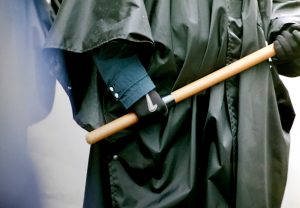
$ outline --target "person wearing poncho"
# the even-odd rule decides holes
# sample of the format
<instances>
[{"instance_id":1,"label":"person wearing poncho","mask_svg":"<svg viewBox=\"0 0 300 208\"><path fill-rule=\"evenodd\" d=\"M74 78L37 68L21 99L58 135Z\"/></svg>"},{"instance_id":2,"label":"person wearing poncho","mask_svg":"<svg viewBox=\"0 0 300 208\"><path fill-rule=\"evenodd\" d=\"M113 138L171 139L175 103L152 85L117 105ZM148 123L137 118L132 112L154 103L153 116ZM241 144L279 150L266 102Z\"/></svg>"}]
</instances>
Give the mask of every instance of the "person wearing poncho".
<instances>
[{"instance_id":1,"label":"person wearing poncho","mask_svg":"<svg viewBox=\"0 0 300 208\"><path fill-rule=\"evenodd\" d=\"M86 185L84 207L117 207L140 208L153 207L157 208L174 207L280 207L286 183L289 147L289 134L294 118L294 112L287 92L278 75L293 76L300 75L299 43L300 1L296 0L210 0L206 1L192 0L188 1L172 0L97 0L73 1L62 1L44 47L63 50L67 69L60 68L56 73L64 72L66 76L58 76L63 84L71 100L74 118L80 126L90 131L124 114L130 110L135 110L143 116L143 104L138 104L146 94L164 96L175 90L265 46L267 42L271 43L275 40L278 57L260 64L195 96L168 108L168 114L159 97L155 97L163 115L158 119L146 117L142 122L107 139L91 146ZM149 80L137 85L139 80Z\"/></svg>"}]
</instances>

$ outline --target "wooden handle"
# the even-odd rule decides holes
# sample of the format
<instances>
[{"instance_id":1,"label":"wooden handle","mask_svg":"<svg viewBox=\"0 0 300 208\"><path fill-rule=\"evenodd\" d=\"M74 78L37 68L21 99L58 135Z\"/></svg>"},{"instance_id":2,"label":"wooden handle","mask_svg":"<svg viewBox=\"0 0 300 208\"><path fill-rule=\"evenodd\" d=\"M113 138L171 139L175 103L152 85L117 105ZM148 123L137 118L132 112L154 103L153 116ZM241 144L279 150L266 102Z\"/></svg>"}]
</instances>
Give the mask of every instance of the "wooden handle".
<instances>
[{"instance_id":1,"label":"wooden handle","mask_svg":"<svg viewBox=\"0 0 300 208\"><path fill-rule=\"evenodd\" d=\"M276 54L273 44L267 46L236 61L214 72L183 87L171 93L176 103L178 103L185 99L197 94L204 90L217 84L223 81L256 65L266 60L271 57L275 56Z\"/></svg>"},{"instance_id":2,"label":"wooden handle","mask_svg":"<svg viewBox=\"0 0 300 208\"><path fill-rule=\"evenodd\" d=\"M247 56L208 75L185 86L171 93L171 95L175 101L175 103L178 103L185 99L197 94L229 78L266 60L276 55L276 53L273 44L271 44ZM138 118L135 113L129 113L88 133L86 139L89 144L93 144L114 134L129 127L138 122Z\"/></svg>"},{"instance_id":3,"label":"wooden handle","mask_svg":"<svg viewBox=\"0 0 300 208\"><path fill-rule=\"evenodd\" d=\"M129 113L125 115L116 119L111 122L104 125L90 132L86 135L86 139L87 143L92 144L93 144L114 134L131 126L138 122L138 118L136 114L134 113Z\"/></svg>"}]
</instances>

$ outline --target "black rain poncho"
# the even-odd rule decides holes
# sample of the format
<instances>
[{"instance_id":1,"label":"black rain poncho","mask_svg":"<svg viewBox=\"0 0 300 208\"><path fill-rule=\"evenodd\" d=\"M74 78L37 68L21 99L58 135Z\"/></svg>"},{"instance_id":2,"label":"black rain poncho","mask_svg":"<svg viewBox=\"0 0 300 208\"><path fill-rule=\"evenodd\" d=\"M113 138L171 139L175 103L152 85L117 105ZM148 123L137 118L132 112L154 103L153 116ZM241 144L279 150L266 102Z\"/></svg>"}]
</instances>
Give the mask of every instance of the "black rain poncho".
<instances>
[{"instance_id":1,"label":"black rain poncho","mask_svg":"<svg viewBox=\"0 0 300 208\"><path fill-rule=\"evenodd\" d=\"M85 194L85 207L126 207L130 208L203 207L261 207L266 208L280 207L286 182L289 146L289 131L293 122L294 114L287 92L280 80L277 71L290 76L296 76L300 73L299 59L277 67L268 62L264 62L237 76L213 87L170 108L167 118L146 126L142 123L119 133L91 147ZM280 30L289 24L300 21L300 1L294 0L209 0L205 1L195 0L184 1L178 0L84 0L64 0L54 24L49 34L46 46L64 50L66 54L68 82L67 92L72 102L74 118L84 128L90 130L126 113L119 103L109 94L90 57L89 52L98 47L104 47L112 41L128 41L134 45L149 74L156 85L159 93L163 96L215 70L265 46L266 41L271 41Z\"/></svg>"}]
</instances>

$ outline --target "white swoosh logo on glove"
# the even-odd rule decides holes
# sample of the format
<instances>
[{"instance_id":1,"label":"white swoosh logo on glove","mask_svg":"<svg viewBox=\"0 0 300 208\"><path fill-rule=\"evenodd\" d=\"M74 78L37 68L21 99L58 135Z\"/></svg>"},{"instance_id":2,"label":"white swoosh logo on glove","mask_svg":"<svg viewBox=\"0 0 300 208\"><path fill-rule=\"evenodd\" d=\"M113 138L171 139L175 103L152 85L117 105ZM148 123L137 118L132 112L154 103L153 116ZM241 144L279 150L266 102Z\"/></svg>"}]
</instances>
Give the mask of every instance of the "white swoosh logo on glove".
<instances>
[{"instance_id":1,"label":"white swoosh logo on glove","mask_svg":"<svg viewBox=\"0 0 300 208\"><path fill-rule=\"evenodd\" d=\"M147 93L146 96L147 105L149 112L155 112L158 106L157 104L153 104L151 99L149 95Z\"/></svg>"}]
</instances>

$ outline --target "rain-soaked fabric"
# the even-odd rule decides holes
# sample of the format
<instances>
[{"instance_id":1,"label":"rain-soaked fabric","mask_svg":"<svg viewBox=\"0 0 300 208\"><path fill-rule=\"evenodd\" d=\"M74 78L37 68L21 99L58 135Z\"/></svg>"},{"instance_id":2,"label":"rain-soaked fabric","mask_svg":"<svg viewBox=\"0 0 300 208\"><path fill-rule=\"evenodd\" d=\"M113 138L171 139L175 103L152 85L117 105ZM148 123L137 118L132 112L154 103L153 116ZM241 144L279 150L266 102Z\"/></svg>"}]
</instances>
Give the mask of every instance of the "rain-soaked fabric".
<instances>
[{"instance_id":1,"label":"rain-soaked fabric","mask_svg":"<svg viewBox=\"0 0 300 208\"><path fill-rule=\"evenodd\" d=\"M264 62L241 74L171 107L167 117L152 124L140 123L105 140L91 146L84 205L86 207L133 207L140 208L151 207L155 208L176 207L280 207L286 182L289 146L289 131L293 122L294 114L287 91L279 79L276 66L268 62ZM249 0L191 0L187 1L155 0L102 0L68 1L64 0L62 4L54 24L49 34L46 46L65 50L68 65L69 88L73 92L68 92L73 105L74 118L84 128L90 130L126 113L119 103L111 96L91 60L89 52L98 47L108 47L111 41L127 41L135 44L136 51L157 87L157 91L163 96L215 70L265 46L271 35L278 34L287 24L300 21L298 10L300 2L295 0L288 1L270 0L261 1ZM297 61L289 63L289 68L278 69L286 75L290 69L296 77L300 72Z\"/></svg>"}]
</instances>

